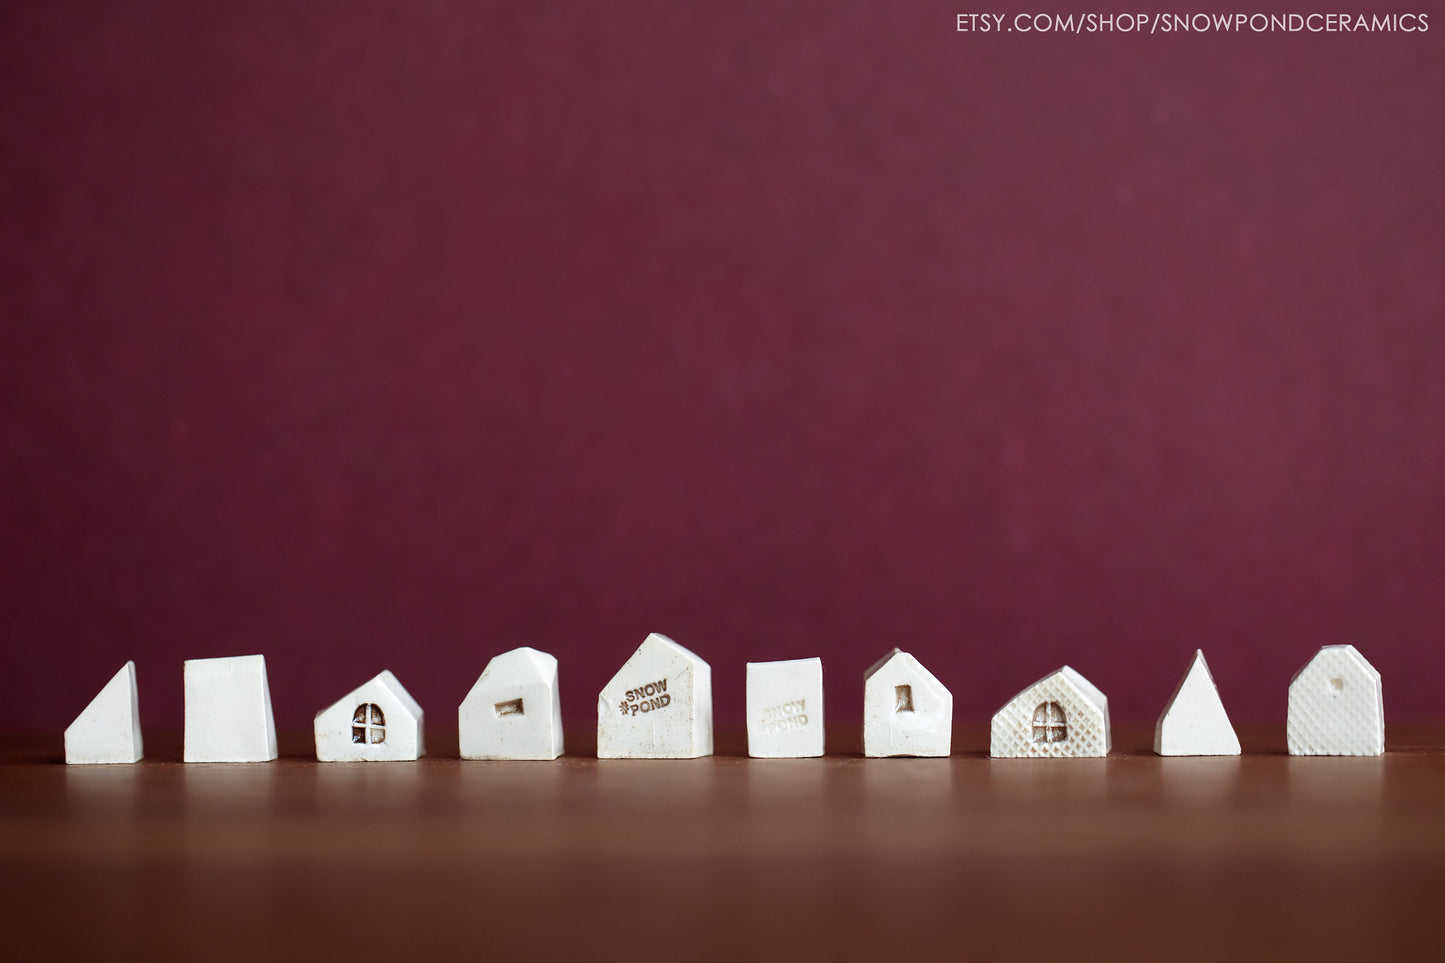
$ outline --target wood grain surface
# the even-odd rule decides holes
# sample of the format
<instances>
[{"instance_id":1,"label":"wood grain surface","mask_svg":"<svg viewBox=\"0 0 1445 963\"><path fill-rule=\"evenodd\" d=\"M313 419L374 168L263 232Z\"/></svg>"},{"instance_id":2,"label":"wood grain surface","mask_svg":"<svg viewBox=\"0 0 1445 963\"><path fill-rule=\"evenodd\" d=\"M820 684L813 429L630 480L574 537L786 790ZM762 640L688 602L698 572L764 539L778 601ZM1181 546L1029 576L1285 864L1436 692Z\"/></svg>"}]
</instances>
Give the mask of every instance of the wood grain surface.
<instances>
[{"instance_id":1,"label":"wood grain surface","mask_svg":"<svg viewBox=\"0 0 1445 963\"><path fill-rule=\"evenodd\" d=\"M1437 959L1445 861L1445 729L1391 730L1387 756L1355 759L1291 758L1281 752L1282 732L1246 732L1243 758L1162 759L1149 754L1149 731L1121 731L1108 760L988 761L982 730L959 731L952 760L863 760L853 732L830 732L830 756L812 760L750 760L738 733L719 737L719 756L689 761L601 761L576 753L554 763L461 762L452 742L416 763L320 764L309 759L306 733L282 738L283 759L271 764L182 766L177 738L148 737L149 759L135 766L65 767L57 739L6 740L0 762L0 869L8 959L605 959L658 961L704 959L1152 959ZM569 736L572 753L592 748Z\"/></svg>"}]
</instances>

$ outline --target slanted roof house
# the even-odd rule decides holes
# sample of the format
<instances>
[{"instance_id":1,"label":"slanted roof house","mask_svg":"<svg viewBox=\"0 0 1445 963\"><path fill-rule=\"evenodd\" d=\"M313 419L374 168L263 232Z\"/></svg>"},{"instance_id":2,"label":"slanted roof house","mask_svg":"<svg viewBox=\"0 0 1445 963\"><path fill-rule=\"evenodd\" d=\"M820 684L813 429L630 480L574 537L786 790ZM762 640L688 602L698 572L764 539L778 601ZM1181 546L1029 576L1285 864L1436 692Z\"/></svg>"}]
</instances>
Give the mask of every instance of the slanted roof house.
<instances>
[{"instance_id":1,"label":"slanted roof house","mask_svg":"<svg viewBox=\"0 0 1445 963\"><path fill-rule=\"evenodd\" d=\"M558 661L553 655L528 647L520 647L492 658L460 706L458 714L461 757L467 759L551 760L563 754L563 733L558 686Z\"/></svg>"}]
</instances>

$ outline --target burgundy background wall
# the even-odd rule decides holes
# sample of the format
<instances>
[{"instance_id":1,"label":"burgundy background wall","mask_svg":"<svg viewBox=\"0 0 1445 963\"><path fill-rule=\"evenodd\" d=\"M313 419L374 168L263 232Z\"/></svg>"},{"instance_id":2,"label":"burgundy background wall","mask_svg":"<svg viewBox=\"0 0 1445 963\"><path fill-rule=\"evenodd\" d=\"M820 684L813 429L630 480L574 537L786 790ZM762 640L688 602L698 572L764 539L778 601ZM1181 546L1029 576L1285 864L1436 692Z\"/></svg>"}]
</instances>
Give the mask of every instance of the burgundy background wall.
<instances>
[{"instance_id":1,"label":"burgundy background wall","mask_svg":"<svg viewBox=\"0 0 1445 963\"><path fill-rule=\"evenodd\" d=\"M1017 689L1067 661L1108 692L1116 719L1153 719L1199 646L1237 719L1282 723L1287 680L1319 644L1353 640L1384 673L1390 719L1437 719L1445 680L1445 333L1442 21L1424 35L959 35L956 5L929 2L311 3L8 3L0 8L0 633L6 726L62 727L127 657L137 660L146 724L180 725L182 658L265 652L278 719L293 726L381 668L393 668L443 728L490 655L526 642L558 654L567 716L586 725L600 687L648 630L666 631L713 662L719 722L741 720L745 660L823 656L833 720L857 721L862 669L893 644L913 651L954 690L958 722L982 722Z\"/></svg>"}]
</instances>

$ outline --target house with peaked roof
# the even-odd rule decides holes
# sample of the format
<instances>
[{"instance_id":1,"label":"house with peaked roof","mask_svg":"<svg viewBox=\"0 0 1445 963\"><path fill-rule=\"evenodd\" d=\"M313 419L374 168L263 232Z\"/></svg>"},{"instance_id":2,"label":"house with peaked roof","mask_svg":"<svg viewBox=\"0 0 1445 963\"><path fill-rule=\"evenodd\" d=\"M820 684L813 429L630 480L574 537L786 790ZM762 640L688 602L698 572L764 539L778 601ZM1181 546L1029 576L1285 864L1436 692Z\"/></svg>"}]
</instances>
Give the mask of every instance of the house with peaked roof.
<instances>
[{"instance_id":1,"label":"house with peaked roof","mask_svg":"<svg viewBox=\"0 0 1445 963\"><path fill-rule=\"evenodd\" d=\"M563 754L563 732L558 689L558 660L553 656L530 647L521 647L493 657L459 707L458 716L461 758L469 759L552 760Z\"/></svg>"},{"instance_id":2,"label":"house with peaked roof","mask_svg":"<svg viewBox=\"0 0 1445 963\"><path fill-rule=\"evenodd\" d=\"M689 758L713 753L713 723L711 669L707 662L665 635L651 633L598 695L598 758Z\"/></svg>"},{"instance_id":3,"label":"house with peaked roof","mask_svg":"<svg viewBox=\"0 0 1445 963\"><path fill-rule=\"evenodd\" d=\"M1322 648L1292 679L1289 688L1287 727L1288 752L1292 755L1326 755L1363 756L1378 755L1384 753L1384 718L1381 675L1353 645L1330 645Z\"/></svg>"},{"instance_id":4,"label":"house with peaked roof","mask_svg":"<svg viewBox=\"0 0 1445 963\"><path fill-rule=\"evenodd\" d=\"M991 726L990 755L995 758L1064 757L1094 757L1107 755L1112 747L1107 700L1103 693L1071 667L1065 666L1024 689L993 715Z\"/></svg>"},{"instance_id":5,"label":"house with peaked roof","mask_svg":"<svg viewBox=\"0 0 1445 963\"><path fill-rule=\"evenodd\" d=\"M325 762L346 761L384 761L415 760L424 754L422 709L390 671L385 670L316 714L314 724L317 760Z\"/></svg>"},{"instance_id":6,"label":"house with peaked roof","mask_svg":"<svg viewBox=\"0 0 1445 963\"><path fill-rule=\"evenodd\" d=\"M951 751L953 698L950 691L912 655L894 648L864 673L864 706L863 753L871 757L904 756L936 757L948 756Z\"/></svg>"}]
</instances>

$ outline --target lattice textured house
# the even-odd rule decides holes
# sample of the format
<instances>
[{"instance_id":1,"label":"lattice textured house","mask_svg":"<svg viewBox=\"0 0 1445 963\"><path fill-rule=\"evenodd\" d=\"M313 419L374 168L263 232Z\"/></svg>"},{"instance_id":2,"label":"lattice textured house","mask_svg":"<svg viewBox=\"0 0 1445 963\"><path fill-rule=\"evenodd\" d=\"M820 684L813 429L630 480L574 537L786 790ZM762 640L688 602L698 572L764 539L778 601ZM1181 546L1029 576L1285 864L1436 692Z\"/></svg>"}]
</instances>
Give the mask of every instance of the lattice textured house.
<instances>
[{"instance_id":1,"label":"lattice textured house","mask_svg":"<svg viewBox=\"0 0 1445 963\"><path fill-rule=\"evenodd\" d=\"M1384 750L1384 716L1381 674L1351 645L1324 646L1293 678L1289 686L1287 740L1289 753L1293 755L1337 755L1360 756L1380 755Z\"/></svg>"},{"instance_id":2,"label":"lattice textured house","mask_svg":"<svg viewBox=\"0 0 1445 963\"><path fill-rule=\"evenodd\" d=\"M1071 667L1065 666L1023 690L993 716L991 728L990 755L995 758L1062 757L1106 756L1111 747L1107 700L1103 693Z\"/></svg>"}]
</instances>

